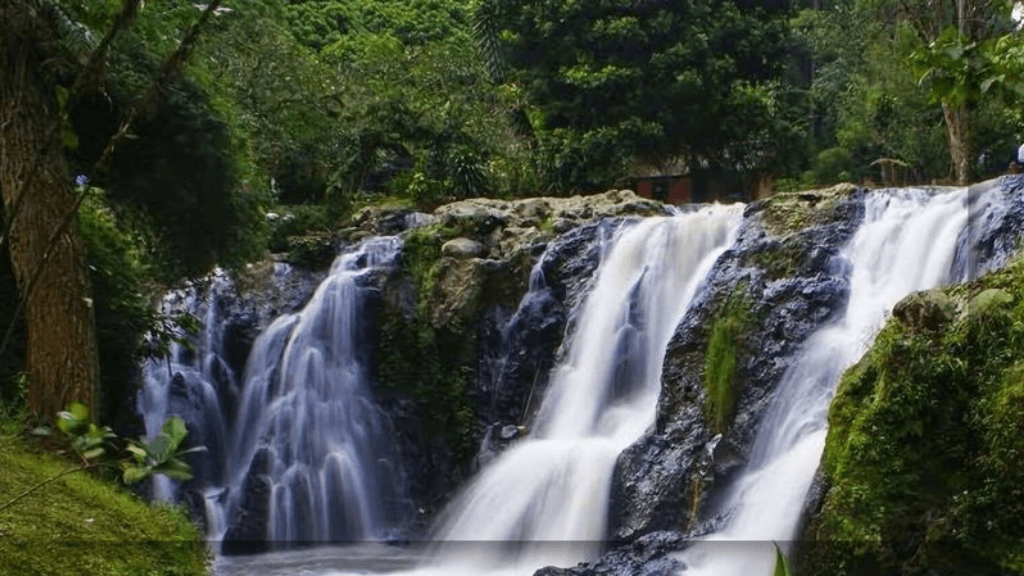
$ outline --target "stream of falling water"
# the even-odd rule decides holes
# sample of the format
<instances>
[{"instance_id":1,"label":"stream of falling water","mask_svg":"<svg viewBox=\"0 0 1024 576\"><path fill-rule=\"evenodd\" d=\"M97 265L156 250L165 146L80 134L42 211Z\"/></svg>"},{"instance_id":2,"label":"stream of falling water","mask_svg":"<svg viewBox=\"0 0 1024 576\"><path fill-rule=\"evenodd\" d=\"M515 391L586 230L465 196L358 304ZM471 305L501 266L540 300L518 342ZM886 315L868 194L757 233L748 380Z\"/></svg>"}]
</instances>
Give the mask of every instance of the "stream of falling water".
<instances>
[{"instance_id":1,"label":"stream of falling water","mask_svg":"<svg viewBox=\"0 0 1024 576\"><path fill-rule=\"evenodd\" d=\"M583 300L573 336L559 365L554 369L548 391L532 423L531 432L488 464L444 513L433 537L442 542L414 574L528 574L545 565L569 565L596 557L603 544L611 480L616 457L654 422L664 351L673 332L718 256L734 242L741 217L742 206L715 206L669 218L649 218L621 231L600 264L592 289Z\"/></svg>"},{"instance_id":2,"label":"stream of falling water","mask_svg":"<svg viewBox=\"0 0 1024 576\"><path fill-rule=\"evenodd\" d=\"M154 437L166 415L185 412L191 434L207 447L215 470L196 470L204 493L209 536L215 541L224 539L234 516L245 499L247 478L266 481L266 533L253 535L274 542L327 542L387 539L411 507L405 495L404 474L397 468L386 420L370 394L364 358L366 343L360 329L366 320L359 313L366 297L359 283L361 275L394 262L402 245L397 237L368 239L353 251L339 256L302 311L277 318L255 341L246 364L236 418L225 423L216 388L236 387L237 378L222 360L222 323L214 297L207 301L204 338L194 353L175 346L170 362L147 365L138 403L149 435ZM158 498L173 500L175 487L163 478L156 485ZM197 309L194 295L188 294L183 308ZM209 292L214 295L226 278L216 277Z\"/></svg>"},{"instance_id":3,"label":"stream of falling water","mask_svg":"<svg viewBox=\"0 0 1024 576\"><path fill-rule=\"evenodd\" d=\"M679 555L688 566L685 576L766 576L773 573L776 541L784 552L798 530L806 497L824 449L829 404L842 372L859 359L870 346L891 308L909 293L961 280L969 267L956 271L955 258L970 217L968 189L938 192L915 189L876 191L867 197L865 219L843 253L852 266L849 301L841 319L815 333L806 341L783 377L762 423L747 463L722 507L728 518L724 527Z\"/></svg>"}]
</instances>

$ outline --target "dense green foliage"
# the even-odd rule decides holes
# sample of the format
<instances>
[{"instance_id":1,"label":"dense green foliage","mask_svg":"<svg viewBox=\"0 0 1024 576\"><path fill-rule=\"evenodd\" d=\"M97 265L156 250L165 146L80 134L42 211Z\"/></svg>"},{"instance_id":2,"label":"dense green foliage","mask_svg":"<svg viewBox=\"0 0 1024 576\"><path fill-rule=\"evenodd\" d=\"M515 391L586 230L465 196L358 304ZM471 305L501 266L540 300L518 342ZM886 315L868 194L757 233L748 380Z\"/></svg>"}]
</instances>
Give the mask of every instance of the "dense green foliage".
<instances>
[{"instance_id":1,"label":"dense green foliage","mask_svg":"<svg viewBox=\"0 0 1024 576\"><path fill-rule=\"evenodd\" d=\"M785 154L783 146L794 135L781 112L787 88L777 82L787 49L786 2L755 3L734 1L660 2L563 2L544 0L525 2L485 1L486 14L497 21L494 31L504 42L513 81L522 88L538 136L547 184L557 189L597 189L623 177L638 163L659 167L678 166L690 171L766 169Z\"/></svg>"},{"instance_id":2,"label":"dense green foliage","mask_svg":"<svg viewBox=\"0 0 1024 576\"><path fill-rule=\"evenodd\" d=\"M806 83L810 116L808 171L798 177L798 186L843 181L872 181L878 183L921 182L950 178L954 171L942 103L965 109L967 166L975 178L990 177L1005 170L1014 147L1024 138L1024 120L1019 111L1019 64L1004 56L1011 45L1019 45L1019 37L1010 20L1010 2L965 1L963 34L958 34L958 4L953 0L930 2L914 0L834 0L800 11L792 22L801 71ZM884 178L878 159L895 159L902 167L893 179ZM849 161L835 162L840 155L849 156Z\"/></svg>"},{"instance_id":3,"label":"dense green foliage","mask_svg":"<svg viewBox=\"0 0 1024 576\"><path fill-rule=\"evenodd\" d=\"M1024 450L1024 372L1020 360L1024 353L1024 264L1019 260L1005 270L949 291L962 309L930 326L890 320L869 353L843 377L828 417L830 425L824 459L830 489L810 537L827 541L812 549L807 574L919 574L935 568L941 573L1020 573L1024 568L1024 476L1018 463Z\"/></svg>"},{"instance_id":4,"label":"dense green foliage","mask_svg":"<svg viewBox=\"0 0 1024 576\"><path fill-rule=\"evenodd\" d=\"M117 218L106 202L102 190L95 189L80 208L78 224L87 246L90 277L92 285L101 370L100 396L99 403L101 420L111 422L122 416L125 399L131 396L133 388L129 385L138 375L138 366L143 351L140 344L145 333L155 325L156 313L149 299L154 294L153 277L149 256L146 252L147 238L127 227L126 223Z\"/></svg>"}]
</instances>

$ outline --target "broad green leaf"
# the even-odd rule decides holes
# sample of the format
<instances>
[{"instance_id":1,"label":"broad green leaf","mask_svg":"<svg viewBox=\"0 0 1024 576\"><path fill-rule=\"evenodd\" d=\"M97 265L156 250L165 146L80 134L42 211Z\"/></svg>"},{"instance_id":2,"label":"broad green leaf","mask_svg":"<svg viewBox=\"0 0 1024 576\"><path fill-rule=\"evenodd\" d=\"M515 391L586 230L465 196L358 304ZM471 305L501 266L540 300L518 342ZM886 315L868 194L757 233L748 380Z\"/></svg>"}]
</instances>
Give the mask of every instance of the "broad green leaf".
<instances>
[{"instance_id":1,"label":"broad green leaf","mask_svg":"<svg viewBox=\"0 0 1024 576\"><path fill-rule=\"evenodd\" d=\"M70 405L68 410L76 419L80 421L84 421L88 420L89 416L89 410L87 407L80 403L75 402Z\"/></svg>"},{"instance_id":2,"label":"broad green leaf","mask_svg":"<svg viewBox=\"0 0 1024 576\"><path fill-rule=\"evenodd\" d=\"M125 466L123 469L123 473L122 478L126 484L134 484L144 479L151 474L151 470L145 467Z\"/></svg>"},{"instance_id":3,"label":"broad green leaf","mask_svg":"<svg viewBox=\"0 0 1024 576\"><path fill-rule=\"evenodd\" d=\"M171 459L160 465L155 466L152 470L164 474L173 480L184 481L191 479L193 475L193 470L188 464L176 459Z\"/></svg>"},{"instance_id":4,"label":"broad green leaf","mask_svg":"<svg viewBox=\"0 0 1024 576\"><path fill-rule=\"evenodd\" d=\"M184 421L176 415L171 415L164 423L161 430L161 436L165 435L168 439L168 446L170 451L174 451L179 446L181 442L186 436L188 432Z\"/></svg>"},{"instance_id":5,"label":"broad green leaf","mask_svg":"<svg viewBox=\"0 0 1024 576\"><path fill-rule=\"evenodd\" d=\"M97 447L86 451L82 453L82 457L89 460L97 458L103 455L105 451L103 447Z\"/></svg>"},{"instance_id":6,"label":"broad green leaf","mask_svg":"<svg viewBox=\"0 0 1024 576\"><path fill-rule=\"evenodd\" d=\"M161 433L154 441L145 445L146 450L151 458L158 463L166 460L170 452L169 445L169 440L167 436Z\"/></svg>"},{"instance_id":7,"label":"broad green leaf","mask_svg":"<svg viewBox=\"0 0 1024 576\"><path fill-rule=\"evenodd\" d=\"M135 456L137 461L144 462L147 456L147 453L145 449L134 443L132 443L127 445L126 449Z\"/></svg>"},{"instance_id":8,"label":"broad green leaf","mask_svg":"<svg viewBox=\"0 0 1024 576\"><path fill-rule=\"evenodd\" d=\"M57 426L62 432L70 434L72 429L76 426L73 415L67 411L58 412Z\"/></svg>"}]
</instances>

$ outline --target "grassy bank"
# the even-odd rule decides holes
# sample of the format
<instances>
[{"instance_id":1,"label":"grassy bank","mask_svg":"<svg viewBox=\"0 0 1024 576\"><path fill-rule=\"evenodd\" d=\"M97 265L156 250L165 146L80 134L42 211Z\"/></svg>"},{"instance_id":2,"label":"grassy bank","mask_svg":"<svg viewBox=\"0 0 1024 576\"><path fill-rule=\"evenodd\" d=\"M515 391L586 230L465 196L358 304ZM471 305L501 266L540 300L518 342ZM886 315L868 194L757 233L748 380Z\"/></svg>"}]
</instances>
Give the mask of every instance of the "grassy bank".
<instances>
[{"instance_id":1,"label":"grassy bank","mask_svg":"<svg viewBox=\"0 0 1024 576\"><path fill-rule=\"evenodd\" d=\"M150 505L130 492L83 472L75 472L51 482L0 512L0 573L7 576L92 575L207 575L208 558L203 541L184 511L171 507ZM0 507L33 486L49 478L74 468L73 464L42 451L17 435L0 431Z\"/></svg>"}]
</instances>

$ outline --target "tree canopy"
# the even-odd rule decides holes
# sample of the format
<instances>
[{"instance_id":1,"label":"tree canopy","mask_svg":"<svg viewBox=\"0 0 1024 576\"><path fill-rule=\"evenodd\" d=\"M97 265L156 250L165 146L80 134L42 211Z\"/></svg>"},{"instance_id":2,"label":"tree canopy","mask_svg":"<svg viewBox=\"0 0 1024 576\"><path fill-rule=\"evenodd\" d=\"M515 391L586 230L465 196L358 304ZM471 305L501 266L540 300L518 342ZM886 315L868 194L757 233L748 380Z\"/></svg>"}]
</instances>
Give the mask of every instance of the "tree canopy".
<instances>
[{"instance_id":1,"label":"tree canopy","mask_svg":"<svg viewBox=\"0 0 1024 576\"><path fill-rule=\"evenodd\" d=\"M651 1L638 3L619 0L584 2L488 0L482 8L484 18L495 20L486 28L501 39L501 52L514 72L509 79L522 90L541 141L555 186L594 188L606 185L636 162L657 166L676 164L690 170L746 167L752 163L764 166L775 157L774 150L758 146L758 134L779 119L774 100L782 96L781 72L787 60L787 2L698 1L692 2Z\"/></svg>"}]
</instances>

